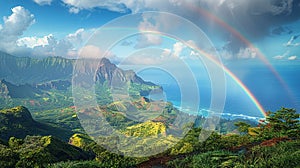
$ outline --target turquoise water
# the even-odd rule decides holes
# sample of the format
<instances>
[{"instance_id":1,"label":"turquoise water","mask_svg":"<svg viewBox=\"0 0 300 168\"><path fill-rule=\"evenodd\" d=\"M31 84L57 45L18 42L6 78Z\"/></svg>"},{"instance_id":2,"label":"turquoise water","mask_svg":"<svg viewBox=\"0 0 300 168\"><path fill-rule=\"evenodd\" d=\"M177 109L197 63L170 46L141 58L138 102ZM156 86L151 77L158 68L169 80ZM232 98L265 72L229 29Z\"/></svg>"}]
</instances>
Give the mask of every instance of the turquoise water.
<instances>
[{"instance_id":1,"label":"turquoise water","mask_svg":"<svg viewBox=\"0 0 300 168\"><path fill-rule=\"evenodd\" d=\"M300 112L300 66L296 65L286 65L274 66L284 81L286 86L279 82L278 78L267 68L264 66L253 66L253 65L246 67L234 66L230 67L231 69L236 75L248 88L253 94L266 111L275 111L282 107L295 108ZM184 100L185 107L182 107L181 100L182 97L181 92L182 89L188 89L189 85L188 81L183 81L184 84L180 83L183 88L180 88L178 82L170 74L157 70L152 70L143 72L139 73L139 75L146 80L151 81L160 85L163 87L165 93L164 95L166 100L171 102L179 108L185 109L189 111L188 106L191 105L199 104L199 108L198 112L190 111L192 113L204 114L205 110L209 114L211 99L211 93L212 89L210 83L209 77L207 76L196 77L199 89L198 90L200 97L200 101L196 102L193 96L189 97ZM226 91L226 96L224 99L225 103L224 110L215 113L221 113L226 116L233 116L243 118L247 117L262 118L262 114L248 96L232 79L227 76ZM192 90L189 92L198 92L193 90Z\"/></svg>"}]
</instances>

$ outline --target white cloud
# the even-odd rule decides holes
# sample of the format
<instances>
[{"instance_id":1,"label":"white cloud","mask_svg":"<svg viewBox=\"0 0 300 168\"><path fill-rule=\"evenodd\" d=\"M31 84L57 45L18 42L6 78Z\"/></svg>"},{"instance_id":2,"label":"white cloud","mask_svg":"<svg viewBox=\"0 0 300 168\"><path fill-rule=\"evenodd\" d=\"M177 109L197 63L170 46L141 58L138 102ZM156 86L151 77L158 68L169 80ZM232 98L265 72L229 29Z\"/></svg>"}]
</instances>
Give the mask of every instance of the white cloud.
<instances>
[{"instance_id":1,"label":"white cloud","mask_svg":"<svg viewBox=\"0 0 300 168\"><path fill-rule=\"evenodd\" d=\"M171 49L164 49L161 55L163 57L169 57L172 52Z\"/></svg>"},{"instance_id":2,"label":"white cloud","mask_svg":"<svg viewBox=\"0 0 300 168\"><path fill-rule=\"evenodd\" d=\"M297 56L291 56L287 59L290 60L296 60L297 58Z\"/></svg>"},{"instance_id":3,"label":"white cloud","mask_svg":"<svg viewBox=\"0 0 300 168\"><path fill-rule=\"evenodd\" d=\"M51 5L52 0L33 0L34 2L40 5Z\"/></svg>"},{"instance_id":4,"label":"white cloud","mask_svg":"<svg viewBox=\"0 0 300 168\"><path fill-rule=\"evenodd\" d=\"M159 34L152 33L158 31L160 26L159 22L157 22L157 18L158 16L150 14L146 13L148 14L143 14L143 21L139 23L139 27L138 28L141 33L142 33L137 40L137 44L136 44L135 48L142 48L154 45L159 45L162 43L162 39ZM155 23L152 22L154 21Z\"/></svg>"},{"instance_id":5,"label":"white cloud","mask_svg":"<svg viewBox=\"0 0 300 168\"><path fill-rule=\"evenodd\" d=\"M232 52L227 51L229 50L221 50L220 53L221 57L226 60L230 60L233 59L233 55Z\"/></svg>"},{"instance_id":6,"label":"white cloud","mask_svg":"<svg viewBox=\"0 0 300 168\"><path fill-rule=\"evenodd\" d=\"M92 0L88 1L78 0L61 0L68 6L70 13L77 13L83 10L88 10L96 8L104 8L112 11L123 12L130 10L134 13L146 11L152 11L154 10L173 13L188 19L200 27L204 26L208 29L206 33L218 33L222 39L228 38L231 30L226 30L231 26L238 29L240 28L244 30L245 36L251 37L250 41L258 40L265 36L269 35L269 30L270 28L283 23L292 22L287 20L294 20L300 18L295 16L297 12L292 13L293 7L296 12L295 4L295 0L216 0L104 0ZM157 36L148 34L139 38L140 43L135 47L140 48L152 45L159 45L162 39ZM229 53L236 55L240 47L245 48L245 43L237 39L238 43L236 43L233 50L229 49ZM174 20L168 20L166 17L164 20L158 23L162 24L174 26ZM222 20L230 25L223 25L222 24ZM230 38L238 39L233 32L233 37ZM300 46L300 43L296 43L292 46ZM288 19L285 19L287 15L292 17ZM159 25L159 31L164 25ZM226 57L230 57L230 54L226 53ZM152 24L153 27L158 25ZM171 21L171 25L167 23Z\"/></svg>"},{"instance_id":7,"label":"white cloud","mask_svg":"<svg viewBox=\"0 0 300 168\"><path fill-rule=\"evenodd\" d=\"M135 48L144 48L149 46L160 45L162 42L162 40L160 36L155 34L147 34L149 33L140 35L138 39L136 40L138 41L136 45L135 44Z\"/></svg>"},{"instance_id":8,"label":"white cloud","mask_svg":"<svg viewBox=\"0 0 300 168\"><path fill-rule=\"evenodd\" d=\"M104 54L100 49L99 47L92 45L89 45L85 46L79 50L79 56L82 58L100 58L100 56L102 56Z\"/></svg>"},{"instance_id":9,"label":"white cloud","mask_svg":"<svg viewBox=\"0 0 300 168\"><path fill-rule=\"evenodd\" d=\"M256 58L257 56L257 54L256 49L250 48L240 48L239 52L237 54L237 58L241 59L245 59Z\"/></svg>"},{"instance_id":10,"label":"white cloud","mask_svg":"<svg viewBox=\"0 0 300 168\"><path fill-rule=\"evenodd\" d=\"M60 40L58 40L53 36L48 36L47 39L48 44L46 45L42 45L33 47L31 51L31 55L36 56L61 56L68 57L69 50L73 49L72 48L72 44L68 41L64 39Z\"/></svg>"},{"instance_id":11,"label":"white cloud","mask_svg":"<svg viewBox=\"0 0 300 168\"><path fill-rule=\"evenodd\" d=\"M190 53L190 56L200 56L200 54L192 50Z\"/></svg>"},{"instance_id":12,"label":"white cloud","mask_svg":"<svg viewBox=\"0 0 300 168\"><path fill-rule=\"evenodd\" d=\"M199 48L198 47L198 46L195 41L191 40L189 40L186 42L189 47L195 49Z\"/></svg>"},{"instance_id":13,"label":"white cloud","mask_svg":"<svg viewBox=\"0 0 300 168\"><path fill-rule=\"evenodd\" d=\"M70 13L72 13L76 14L80 12L80 9L75 7L71 7L69 10Z\"/></svg>"},{"instance_id":14,"label":"white cloud","mask_svg":"<svg viewBox=\"0 0 300 168\"><path fill-rule=\"evenodd\" d=\"M124 60L123 62L124 64L143 65L152 65L165 64L169 64L181 62L185 59L192 59L199 58L200 55L201 54L188 47L195 46L196 46L196 43L191 40L187 40L189 41L183 42L178 41L173 44L171 48L165 48L161 50L151 49L147 50L147 52L143 52L146 50L140 50L140 52L137 52L132 55ZM183 55L183 53L185 54L187 55Z\"/></svg>"},{"instance_id":15,"label":"white cloud","mask_svg":"<svg viewBox=\"0 0 300 168\"><path fill-rule=\"evenodd\" d=\"M71 39L72 38L78 38L80 35L81 37L81 35L84 31L84 29L82 28L79 29L75 31L77 32L69 34L67 37Z\"/></svg>"},{"instance_id":16,"label":"white cloud","mask_svg":"<svg viewBox=\"0 0 300 168\"><path fill-rule=\"evenodd\" d=\"M31 36L33 37L23 37L16 40L15 52L9 52L12 54L25 54L39 57L52 56L59 56L73 58L77 58L79 49L81 48L95 30L96 29L91 29L85 30L81 28L77 30L73 33L71 33L64 37L65 38L59 39L55 38L55 36L51 34L41 37Z\"/></svg>"},{"instance_id":17,"label":"white cloud","mask_svg":"<svg viewBox=\"0 0 300 168\"><path fill-rule=\"evenodd\" d=\"M203 4L207 4L208 5L210 9L222 11L226 8L230 10L232 15L235 12L232 12L238 8L244 10L244 9L248 9L252 13L250 14L257 15L266 14L266 13L274 15L274 16L283 14L288 15L292 12L293 4L293 0L282 0L278 1L270 0L262 0L264 1L258 0L254 0L250 1L246 0L200 0Z\"/></svg>"},{"instance_id":18,"label":"white cloud","mask_svg":"<svg viewBox=\"0 0 300 168\"><path fill-rule=\"evenodd\" d=\"M88 39L92 32L90 31L86 31L82 28L78 29L75 33L70 33L72 34L67 35L66 40L67 40L71 43L72 43L75 49L81 48L84 42Z\"/></svg>"},{"instance_id":19,"label":"white cloud","mask_svg":"<svg viewBox=\"0 0 300 168\"><path fill-rule=\"evenodd\" d=\"M40 38L35 36L31 37L24 37L17 40L17 45L20 46L24 46L29 48L33 48L39 46L43 46L48 45L48 39L54 36L51 34L48 35Z\"/></svg>"},{"instance_id":20,"label":"white cloud","mask_svg":"<svg viewBox=\"0 0 300 168\"><path fill-rule=\"evenodd\" d=\"M14 51L17 45L16 44L17 39L22 35L25 30L35 22L34 15L29 12L28 10L21 6L17 6L11 9L12 13L9 17L4 16L3 18L4 22L4 25L2 25L2 29L0 31L0 49L5 51L10 52Z\"/></svg>"},{"instance_id":21,"label":"white cloud","mask_svg":"<svg viewBox=\"0 0 300 168\"><path fill-rule=\"evenodd\" d=\"M292 13L293 1L294 0L282 0L280 3L280 5L277 4L275 5L271 3L270 8L269 6L270 12L274 15L279 15L283 13L287 14L287 15L291 13Z\"/></svg>"},{"instance_id":22,"label":"white cloud","mask_svg":"<svg viewBox=\"0 0 300 168\"><path fill-rule=\"evenodd\" d=\"M174 12L187 13L187 11L181 7L187 4L195 7L200 6L205 6L212 10L221 12L222 10L227 9L233 11L237 8L250 8L253 15L254 14L258 14L271 13L272 15L289 14L292 12L293 0L283 0L279 3L276 3L272 0L267 0L261 1L257 0L250 2L247 0L162 0L125 0L92 0L88 1L78 0L62 0L66 5L70 7L70 12L76 11L77 12L85 9L87 10L95 8L104 8L112 11L121 12L125 12L129 9L134 13L135 13L147 10L157 10L161 11Z\"/></svg>"},{"instance_id":23,"label":"white cloud","mask_svg":"<svg viewBox=\"0 0 300 168\"><path fill-rule=\"evenodd\" d=\"M162 58L158 56L150 55L131 55L130 57L126 57L128 58L122 60L122 64L125 65L157 65L166 63L167 58Z\"/></svg>"},{"instance_id":24,"label":"white cloud","mask_svg":"<svg viewBox=\"0 0 300 168\"><path fill-rule=\"evenodd\" d=\"M278 56L274 56L273 59L280 60L284 59L286 57L282 55L276 55Z\"/></svg>"},{"instance_id":25,"label":"white cloud","mask_svg":"<svg viewBox=\"0 0 300 168\"><path fill-rule=\"evenodd\" d=\"M174 12L187 13L186 9L182 8L183 5L188 3L194 6L199 6L200 4L204 0L148 0L89 0L91 1L85 0L87 1L79 0L63 0L61 1L69 7L69 12L73 13L77 13L81 10L88 10L96 8L101 8L106 9L112 11L124 13L130 10L133 13L142 12L148 10L152 11L154 10L170 12ZM204 1L208 1L210 0L206 0Z\"/></svg>"},{"instance_id":26,"label":"white cloud","mask_svg":"<svg viewBox=\"0 0 300 168\"><path fill-rule=\"evenodd\" d=\"M87 45L87 46L82 47L78 52L79 57L82 58L100 58L104 57L108 58L112 61L116 60L116 56L111 52L109 51L105 51L101 50L98 46L91 45Z\"/></svg>"},{"instance_id":27,"label":"white cloud","mask_svg":"<svg viewBox=\"0 0 300 168\"><path fill-rule=\"evenodd\" d=\"M288 49L286 52L281 55L274 56L273 59L280 60L285 59L283 58L289 57L287 56L291 53L290 52Z\"/></svg>"},{"instance_id":28,"label":"white cloud","mask_svg":"<svg viewBox=\"0 0 300 168\"><path fill-rule=\"evenodd\" d=\"M173 46L173 56L176 57L180 57L182 52L185 47L186 49L186 45L184 45L184 44L180 42L176 42Z\"/></svg>"},{"instance_id":29,"label":"white cloud","mask_svg":"<svg viewBox=\"0 0 300 168\"><path fill-rule=\"evenodd\" d=\"M180 42L177 42L173 44L173 48L171 49L166 49L168 48L163 49L163 53L162 51L161 56L163 58L171 59L178 58L182 58L183 56L181 55L183 50L187 47L184 43ZM192 56L194 56L192 55L197 53L193 51L192 50L190 55Z\"/></svg>"},{"instance_id":30,"label":"white cloud","mask_svg":"<svg viewBox=\"0 0 300 168\"><path fill-rule=\"evenodd\" d=\"M300 43L296 43L298 42L295 43L295 40L297 40L300 36L300 35L294 35L296 36L292 36L288 42L284 44L286 47L295 47L300 46Z\"/></svg>"},{"instance_id":31,"label":"white cloud","mask_svg":"<svg viewBox=\"0 0 300 168\"><path fill-rule=\"evenodd\" d=\"M89 10L95 8L102 8L107 9L112 11L121 12L126 12L127 10L126 6L119 0L112 0L108 1L104 0L85 0L87 1L79 0L62 0L63 4L64 3L71 8L70 9L69 11L72 13L77 13L81 10L85 9Z\"/></svg>"},{"instance_id":32,"label":"white cloud","mask_svg":"<svg viewBox=\"0 0 300 168\"><path fill-rule=\"evenodd\" d=\"M17 47L18 52L22 53L21 50L25 50L25 51L30 53L30 55L35 56L41 57L50 56L58 56L71 57L78 56L73 53L77 51L72 52L73 46L71 42L67 40L67 38L59 40L55 38L52 34L48 35L40 38L35 36L31 37L24 37L17 40L17 44L18 48Z\"/></svg>"},{"instance_id":33,"label":"white cloud","mask_svg":"<svg viewBox=\"0 0 300 168\"><path fill-rule=\"evenodd\" d=\"M181 20L180 19L182 18L177 17L173 17L171 20L168 16L168 15L156 13L143 13L142 16L142 22L141 20L138 26L139 31L141 34L137 40L137 44L136 44L135 48L144 48L150 46L158 46L162 44L163 40L162 36L160 32L169 32L173 29L178 26L182 26Z\"/></svg>"},{"instance_id":34,"label":"white cloud","mask_svg":"<svg viewBox=\"0 0 300 168\"><path fill-rule=\"evenodd\" d=\"M189 55L189 57L185 57L184 59L188 59L196 61L199 60L200 56L201 58L201 54L199 52L192 50Z\"/></svg>"}]
</instances>

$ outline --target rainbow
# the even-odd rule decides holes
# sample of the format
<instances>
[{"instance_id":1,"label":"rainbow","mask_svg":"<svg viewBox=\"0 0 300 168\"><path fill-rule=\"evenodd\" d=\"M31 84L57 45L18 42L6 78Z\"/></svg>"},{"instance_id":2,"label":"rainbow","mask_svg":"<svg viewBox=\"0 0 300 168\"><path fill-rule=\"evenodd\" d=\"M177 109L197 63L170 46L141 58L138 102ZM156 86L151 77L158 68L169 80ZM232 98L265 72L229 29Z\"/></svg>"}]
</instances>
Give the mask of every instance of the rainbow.
<instances>
[{"instance_id":1,"label":"rainbow","mask_svg":"<svg viewBox=\"0 0 300 168\"><path fill-rule=\"evenodd\" d=\"M167 38L173 39L179 41L180 41L192 49L199 52L199 53L207 58L216 65L224 70L225 74L229 76L234 82L238 84L238 85L245 93L248 96L255 106L264 117L266 118L267 114L264 108L263 107L254 95L242 81L232 72L223 64L217 59L216 58L218 57L215 57L197 47L197 46L192 45L181 39L179 39L175 36L157 31L151 30L147 30L142 32L145 33L156 34L161 35Z\"/></svg>"},{"instance_id":2,"label":"rainbow","mask_svg":"<svg viewBox=\"0 0 300 168\"><path fill-rule=\"evenodd\" d=\"M266 117L267 115L267 114L263 107L259 102L255 96L253 94L241 80L232 72L224 65L218 61L219 60L214 59L214 57L207 53L202 50L198 49L195 49L198 51L207 58L218 66L222 68L223 68L224 71L226 75L227 75L235 81L238 85L238 86L242 88L242 89L251 100L263 116Z\"/></svg>"},{"instance_id":3,"label":"rainbow","mask_svg":"<svg viewBox=\"0 0 300 168\"><path fill-rule=\"evenodd\" d=\"M188 3L183 2L183 3L187 8L196 12L204 16L218 24L227 30L235 36L244 43L250 48L254 51L255 51L258 57L269 69L274 75L290 96L290 97L294 97L291 91L288 86L279 74L268 60L264 54L248 40L239 32L227 23L215 15L206 10L206 9L191 5L192 4Z\"/></svg>"},{"instance_id":4,"label":"rainbow","mask_svg":"<svg viewBox=\"0 0 300 168\"><path fill-rule=\"evenodd\" d=\"M165 36L165 37L174 39L182 42L187 46L188 46L207 58L211 61L216 65L224 70L225 74L229 76L233 81L237 83L237 84L245 93L250 99L262 115L266 118L267 114L263 107L254 95L240 79L232 72L218 60L213 56L207 53L199 48L195 46L192 46L185 41L182 41L182 39L179 39L169 34L168 34L153 30L144 30L141 32L146 33L151 33ZM286 86L284 82L280 76L277 72L268 61L265 57L260 51L260 50L254 47L251 42L250 42L243 36L241 34L226 23L220 19L206 11L201 9L202 8L196 8L200 13L206 16L219 24L231 32L247 45L248 47L253 49L257 52L259 57L262 62L268 66L268 67L284 86ZM107 29L114 29L118 30L121 29L136 30L129 27L110 27ZM195 6L191 6L192 9L195 9Z\"/></svg>"}]
</instances>

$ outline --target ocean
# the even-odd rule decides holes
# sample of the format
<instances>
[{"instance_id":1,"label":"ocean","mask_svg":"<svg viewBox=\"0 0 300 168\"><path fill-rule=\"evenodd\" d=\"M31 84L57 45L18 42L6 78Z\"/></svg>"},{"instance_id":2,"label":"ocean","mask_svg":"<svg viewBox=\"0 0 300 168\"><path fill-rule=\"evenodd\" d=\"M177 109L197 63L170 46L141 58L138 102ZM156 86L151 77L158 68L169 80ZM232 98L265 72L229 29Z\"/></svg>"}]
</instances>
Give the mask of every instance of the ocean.
<instances>
[{"instance_id":1,"label":"ocean","mask_svg":"<svg viewBox=\"0 0 300 168\"><path fill-rule=\"evenodd\" d=\"M248 64L242 63L227 66L242 82L250 91L265 111L276 111L282 107L293 108L300 112L300 66L297 64L281 64L274 66L274 67L279 75L274 74L267 66L260 64ZM196 90L189 90L193 86L190 86L189 81L179 80L171 74L159 69L149 69L138 72L138 75L142 77L144 80L153 82L162 86L164 91L164 95L150 95L150 98L159 98L171 102L180 109L188 111L188 112L202 115L205 114L210 113L212 96L211 80L208 74L205 75L205 70L196 71L201 74L193 72L199 88ZM214 113L218 113L227 118L244 118L255 119L264 118L263 113L258 109L256 104L250 98L246 93L229 75L225 75L226 81L226 94L223 101L225 102L223 111L214 111ZM195 104L199 106L198 111L194 111L188 110L189 106L195 106ZM199 93L200 100L195 99L195 93ZM185 95L181 95L183 91ZM184 96L184 100L181 98Z\"/></svg>"}]
</instances>

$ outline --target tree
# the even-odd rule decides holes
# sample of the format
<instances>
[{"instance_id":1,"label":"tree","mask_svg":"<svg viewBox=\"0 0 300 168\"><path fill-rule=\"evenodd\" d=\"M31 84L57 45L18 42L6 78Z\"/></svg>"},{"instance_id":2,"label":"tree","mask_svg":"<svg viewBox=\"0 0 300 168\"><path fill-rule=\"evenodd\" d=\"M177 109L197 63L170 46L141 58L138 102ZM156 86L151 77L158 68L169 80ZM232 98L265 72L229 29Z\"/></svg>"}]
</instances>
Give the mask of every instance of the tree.
<instances>
[{"instance_id":1,"label":"tree","mask_svg":"<svg viewBox=\"0 0 300 168\"><path fill-rule=\"evenodd\" d=\"M10 148L15 149L17 149L21 147L21 145L25 142L21 139L15 138L16 137L11 137L8 142Z\"/></svg>"},{"instance_id":2,"label":"tree","mask_svg":"<svg viewBox=\"0 0 300 168\"><path fill-rule=\"evenodd\" d=\"M248 132L248 128L249 130L250 125L244 122L240 121L233 124L238 127L238 131L242 134L247 134Z\"/></svg>"},{"instance_id":3,"label":"tree","mask_svg":"<svg viewBox=\"0 0 300 168\"><path fill-rule=\"evenodd\" d=\"M0 144L0 167L11 168L15 167L15 165L19 159L19 158L18 154L8 147Z\"/></svg>"},{"instance_id":4,"label":"tree","mask_svg":"<svg viewBox=\"0 0 300 168\"><path fill-rule=\"evenodd\" d=\"M300 114L296 113L296 109L285 108L281 108L281 109L275 112L268 112L267 115L265 123L263 127L264 132L268 132L271 136L272 137L280 137L287 136L292 138L299 137L300 131L300 119L299 121Z\"/></svg>"}]
</instances>

